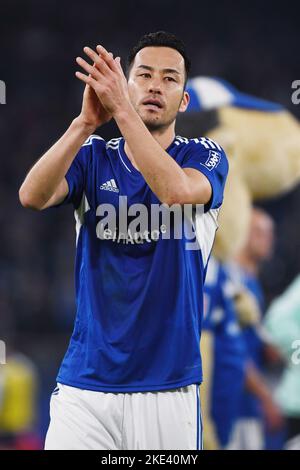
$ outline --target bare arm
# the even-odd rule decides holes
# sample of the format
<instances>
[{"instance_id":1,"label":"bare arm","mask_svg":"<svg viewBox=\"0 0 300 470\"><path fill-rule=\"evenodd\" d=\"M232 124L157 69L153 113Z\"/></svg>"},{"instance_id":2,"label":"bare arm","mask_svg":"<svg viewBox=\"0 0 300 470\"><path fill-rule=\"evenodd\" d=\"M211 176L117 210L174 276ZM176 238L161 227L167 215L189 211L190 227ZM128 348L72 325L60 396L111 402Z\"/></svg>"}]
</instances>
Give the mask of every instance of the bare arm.
<instances>
[{"instance_id":1,"label":"bare arm","mask_svg":"<svg viewBox=\"0 0 300 470\"><path fill-rule=\"evenodd\" d=\"M68 193L68 185L65 176L72 162L83 143L90 134L91 128L85 126L77 117L61 138L41 157L31 169L27 175L19 191L20 201L24 207L40 210L62 202Z\"/></svg>"},{"instance_id":2,"label":"bare arm","mask_svg":"<svg viewBox=\"0 0 300 470\"><path fill-rule=\"evenodd\" d=\"M247 365L245 385L247 390L249 391L258 398L261 404L269 429L278 429L283 423L282 415L279 408L275 403L262 375L257 369L250 361Z\"/></svg>"},{"instance_id":3,"label":"bare arm","mask_svg":"<svg viewBox=\"0 0 300 470\"><path fill-rule=\"evenodd\" d=\"M176 204L206 204L210 200L212 193L212 189L207 177L195 169L191 168L182 169L177 163L159 144L152 136L134 109L130 105L127 110L114 117L121 132L129 146L133 156L138 165L140 170L151 189L156 194L160 201L169 205Z\"/></svg>"}]
</instances>

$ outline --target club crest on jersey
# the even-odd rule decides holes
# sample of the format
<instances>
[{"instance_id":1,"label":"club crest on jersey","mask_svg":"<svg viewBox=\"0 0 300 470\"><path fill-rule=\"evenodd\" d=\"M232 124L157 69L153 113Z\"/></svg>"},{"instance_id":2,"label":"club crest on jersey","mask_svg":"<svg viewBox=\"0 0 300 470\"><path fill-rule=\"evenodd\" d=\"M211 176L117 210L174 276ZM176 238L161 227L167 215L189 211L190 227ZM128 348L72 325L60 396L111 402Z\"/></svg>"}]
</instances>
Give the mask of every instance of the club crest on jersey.
<instances>
[{"instance_id":1,"label":"club crest on jersey","mask_svg":"<svg viewBox=\"0 0 300 470\"><path fill-rule=\"evenodd\" d=\"M209 152L209 156L204 165L210 171L217 167L220 162L221 158L221 153L214 150L210 150Z\"/></svg>"}]
</instances>

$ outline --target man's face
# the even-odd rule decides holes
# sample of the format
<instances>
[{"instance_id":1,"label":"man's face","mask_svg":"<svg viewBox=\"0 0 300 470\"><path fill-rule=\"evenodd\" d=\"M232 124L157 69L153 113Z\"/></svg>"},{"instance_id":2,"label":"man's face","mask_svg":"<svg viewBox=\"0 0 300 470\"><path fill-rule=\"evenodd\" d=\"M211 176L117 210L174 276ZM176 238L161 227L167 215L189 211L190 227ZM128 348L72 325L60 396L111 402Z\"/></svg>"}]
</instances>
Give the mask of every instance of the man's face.
<instances>
[{"instance_id":1,"label":"man's face","mask_svg":"<svg viewBox=\"0 0 300 470\"><path fill-rule=\"evenodd\" d=\"M255 257L258 261L262 261L270 258L272 254L273 250L274 240L274 225L272 220L267 214L262 211L258 210L253 210L252 215L250 232L249 236L248 247L253 257Z\"/></svg>"},{"instance_id":2,"label":"man's face","mask_svg":"<svg viewBox=\"0 0 300 470\"><path fill-rule=\"evenodd\" d=\"M128 80L128 86L130 98L133 105L139 115L149 130L156 130L165 128L175 121L178 112L185 112L189 101L188 92L184 92L185 72L185 68L184 59L178 51L168 47L145 47L138 52L131 67Z\"/></svg>"}]
</instances>

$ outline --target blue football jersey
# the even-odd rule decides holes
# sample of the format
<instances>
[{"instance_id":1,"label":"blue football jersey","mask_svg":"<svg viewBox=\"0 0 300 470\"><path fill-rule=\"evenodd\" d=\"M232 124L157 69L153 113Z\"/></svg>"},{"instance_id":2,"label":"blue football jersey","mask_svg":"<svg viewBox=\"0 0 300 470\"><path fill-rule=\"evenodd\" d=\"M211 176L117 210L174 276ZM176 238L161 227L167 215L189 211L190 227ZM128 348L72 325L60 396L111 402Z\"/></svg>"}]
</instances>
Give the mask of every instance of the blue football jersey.
<instances>
[{"instance_id":1,"label":"blue football jersey","mask_svg":"<svg viewBox=\"0 0 300 470\"><path fill-rule=\"evenodd\" d=\"M244 328L243 333L247 347L248 357L261 372L263 368L263 356L264 342L261 336L261 324L258 326L251 326ZM245 389L241 400L240 409L240 416L245 418L262 418L262 408L259 399L252 393ZM264 295L259 280L255 277L241 268L240 272L241 276L241 281L254 296L260 309L261 317L262 319L264 308Z\"/></svg>"},{"instance_id":2,"label":"blue football jersey","mask_svg":"<svg viewBox=\"0 0 300 470\"><path fill-rule=\"evenodd\" d=\"M234 425L239 416L239 404L243 393L244 385L246 360L247 356L245 342L237 320L234 303L234 287L225 266L219 263L215 258L210 258L204 290L205 302L205 315L202 328L211 332L214 340L214 356L212 376L211 399L211 407L210 412L215 425L218 438L224 448L229 442Z\"/></svg>"},{"instance_id":3,"label":"blue football jersey","mask_svg":"<svg viewBox=\"0 0 300 470\"><path fill-rule=\"evenodd\" d=\"M77 313L74 328L68 349L58 374L57 381L70 386L104 392L135 392L177 388L202 381L202 370L199 346L203 305L203 286L207 264L217 227L217 217L222 202L228 164L224 150L215 142L205 137L190 139L176 136L166 151L182 168L195 168L208 178L212 187L212 197L202 212L193 211L190 217L172 218L168 239L165 235L164 224L158 224L158 230L147 230L141 226L144 222L136 223L134 216L146 206L150 224L152 220L152 208L161 204L139 171L134 167L124 151L124 138L117 138L107 142L98 136L91 136L84 144L75 158L66 176L69 188L68 195L63 203L72 203L75 209L76 229L76 253L75 276ZM194 232L197 249L187 249L187 243L193 238L183 230L181 236L175 236L187 222ZM108 219L113 229L108 228Z\"/></svg>"}]
</instances>

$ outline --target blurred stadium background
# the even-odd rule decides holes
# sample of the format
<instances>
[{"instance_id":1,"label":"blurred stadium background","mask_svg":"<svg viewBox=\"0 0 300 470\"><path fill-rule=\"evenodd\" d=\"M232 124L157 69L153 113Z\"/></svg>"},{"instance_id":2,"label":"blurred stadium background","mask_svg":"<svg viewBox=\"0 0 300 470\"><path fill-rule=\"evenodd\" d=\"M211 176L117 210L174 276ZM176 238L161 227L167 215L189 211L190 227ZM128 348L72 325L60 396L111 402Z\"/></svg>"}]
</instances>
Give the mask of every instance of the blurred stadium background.
<instances>
[{"instance_id":1,"label":"blurred stadium background","mask_svg":"<svg viewBox=\"0 0 300 470\"><path fill-rule=\"evenodd\" d=\"M2 0L0 7L0 77L7 85L7 104L0 106L1 167L0 174L1 227L0 240L0 339L6 342L8 354L21 354L26 364L17 377L15 387L21 387L20 396L30 408L28 395L32 397L32 410L23 410L23 416L14 418L15 405L13 401L7 416L0 419L0 446L18 446L22 448L39 448L42 444L48 421L49 396L55 385L55 376L69 339L75 314L73 276L75 237L72 208L68 207L58 210L52 209L42 214L24 210L18 201L18 189L31 165L64 131L81 108L82 86L74 75L76 69L75 58L85 45L102 44L125 60L127 52L143 33L162 29L173 32L185 41L192 60L192 76L205 75L222 77L243 91L268 100L280 103L300 119L300 105L294 105L291 100L291 82L300 78L299 61L299 20L300 6L295 3L281 4L254 1L246 3L157 0L146 2L112 0L108 2L94 0L78 1L36 0ZM276 226L276 244L273 257L262 267L261 280L268 304L285 289L300 271L300 221L299 217L300 187L282 197L262 204L273 218ZM107 125L100 134L104 137L110 136L115 130ZM0 417L1 413L1 377L6 366L0 364ZM17 443L10 438L15 433L25 437Z\"/></svg>"}]
</instances>

